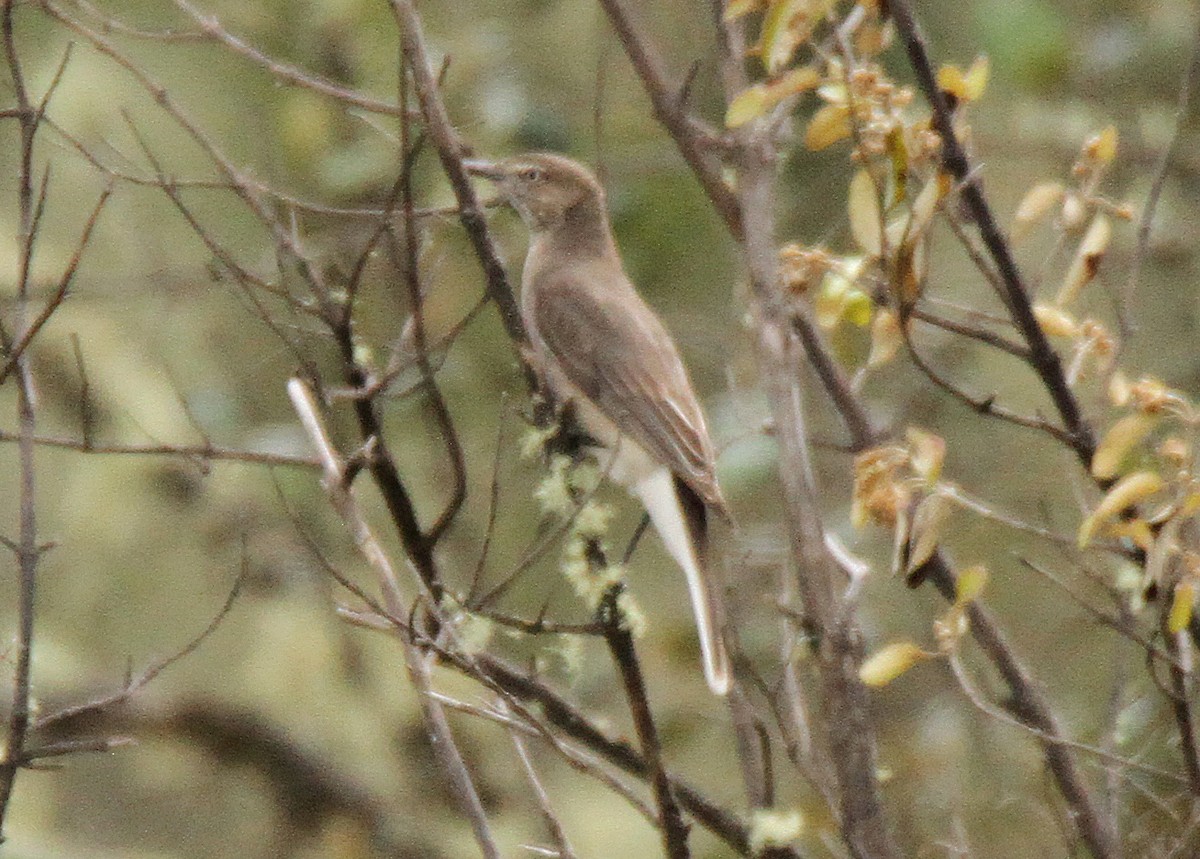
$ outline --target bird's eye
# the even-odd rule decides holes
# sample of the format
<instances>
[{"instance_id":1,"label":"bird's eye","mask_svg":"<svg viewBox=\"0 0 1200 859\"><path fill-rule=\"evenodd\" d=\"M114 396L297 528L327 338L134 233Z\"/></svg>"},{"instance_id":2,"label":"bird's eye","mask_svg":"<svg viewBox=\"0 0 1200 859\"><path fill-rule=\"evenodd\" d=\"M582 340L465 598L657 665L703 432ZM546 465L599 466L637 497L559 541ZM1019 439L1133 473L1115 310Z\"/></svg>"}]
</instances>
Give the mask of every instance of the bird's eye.
<instances>
[{"instance_id":1,"label":"bird's eye","mask_svg":"<svg viewBox=\"0 0 1200 859\"><path fill-rule=\"evenodd\" d=\"M541 181L543 177L542 171L537 168L525 168L520 173L520 178L524 181L533 183Z\"/></svg>"}]
</instances>

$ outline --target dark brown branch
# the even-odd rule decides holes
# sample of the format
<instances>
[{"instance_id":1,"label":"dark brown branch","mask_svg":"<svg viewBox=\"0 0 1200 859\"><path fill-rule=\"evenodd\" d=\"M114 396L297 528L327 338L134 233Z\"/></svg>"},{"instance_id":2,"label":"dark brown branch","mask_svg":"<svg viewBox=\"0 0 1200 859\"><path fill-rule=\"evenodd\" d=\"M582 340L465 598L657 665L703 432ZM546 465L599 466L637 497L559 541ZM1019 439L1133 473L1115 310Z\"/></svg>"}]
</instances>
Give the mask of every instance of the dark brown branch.
<instances>
[{"instance_id":1,"label":"dark brown branch","mask_svg":"<svg viewBox=\"0 0 1200 859\"><path fill-rule=\"evenodd\" d=\"M677 88L668 85L662 61L632 20L622 0L599 0L651 102L655 117L666 129L724 223L735 238L741 238L744 229L742 213L735 194L723 180L720 162L715 158L687 112L684 97L687 87Z\"/></svg>"},{"instance_id":2,"label":"dark brown branch","mask_svg":"<svg viewBox=\"0 0 1200 859\"><path fill-rule=\"evenodd\" d=\"M1198 22L1190 58L1178 91L1175 114L1175 122L1171 135L1158 160L1149 192L1138 221L1135 246L1129 270L1129 276L1120 297L1119 307L1121 311L1119 315L1122 332L1122 345L1127 340L1132 328L1129 318L1133 300L1144 263L1148 254L1151 231L1159 200L1186 124L1189 118L1188 108L1191 101L1193 90L1200 76L1200 22Z\"/></svg>"},{"instance_id":3,"label":"dark brown branch","mask_svg":"<svg viewBox=\"0 0 1200 859\"><path fill-rule=\"evenodd\" d=\"M932 108L934 126L942 141L942 161L946 169L961 186L961 196L979 230L983 243L996 265L1004 291L1001 296L1018 331L1029 348L1029 364L1039 376L1061 418L1067 434L1066 441L1085 467L1089 467L1096 443L1093 431L1087 422L1069 385L1058 355L1052 348L1034 315L1028 292L1010 248L983 193L980 179L972 174L970 162L954 130L952 114L945 95L939 87L925 43L914 18L908 0L890 0L888 6L921 89Z\"/></svg>"},{"instance_id":4,"label":"dark brown branch","mask_svg":"<svg viewBox=\"0 0 1200 859\"><path fill-rule=\"evenodd\" d=\"M966 392L937 372L917 350L906 325L903 327L906 349L914 365L937 387L965 404L979 414L996 418L1021 427L1042 431L1067 445L1072 445L1071 436L1063 430L1040 417L1022 415L996 403L994 395L975 396Z\"/></svg>"},{"instance_id":5,"label":"dark brown branch","mask_svg":"<svg viewBox=\"0 0 1200 859\"><path fill-rule=\"evenodd\" d=\"M1119 855L1112 818L1097 799L1081 773L1068 745L1064 741L1051 739L1063 737L1063 732L1041 689L1017 655L990 613L980 600L970 602L968 612L972 636L998 671L1011 693L1007 707L1018 719L1038 732L1048 767L1068 807L1075 830L1097 859L1114 859ZM942 555L937 552L922 569L922 578L927 578L948 602L957 600L957 580Z\"/></svg>"},{"instance_id":6,"label":"dark brown branch","mask_svg":"<svg viewBox=\"0 0 1200 859\"><path fill-rule=\"evenodd\" d=\"M1166 629L1173 599L1163 598L1161 608L1161 624L1167 650L1172 658L1169 664L1170 688L1166 691L1179 738L1180 752L1184 761L1191 793L1195 796L1200 796L1200 751L1197 746L1196 730L1190 695L1192 685L1190 673L1182 666L1180 648L1180 636Z\"/></svg>"},{"instance_id":7,"label":"dark brown branch","mask_svg":"<svg viewBox=\"0 0 1200 859\"><path fill-rule=\"evenodd\" d=\"M601 606L605 639L614 662L618 668L658 810L658 822L663 842L664 852L668 859L689 859L690 853L687 842L687 827L683 820L664 766L657 728L650 708L646 687L634 646L632 634L627 628L618 599L623 586L617 585L607 592Z\"/></svg>"},{"instance_id":8,"label":"dark brown branch","mask_svg":"<svg viewBox=\"0 0 1200 859\"><path fill-rule=\"evenodd\" d=\"M402 66L400 103L405 110L401 120L401 147L404 157L400 180L403 240L402 265L412 317L416 359L437 427L450 463L453 488L444 508L426 532L426 541L435 546L451 524L464 503L467 493L467 477L463 451L454 422L437 382L429 357L429 345L425 326L423 297L420 279L418 237L414 215L415 209L411 177L413 166L421 147L410 142L410 122L407 111L408 69Z\"/></svg>"},{"instance_id":9,"label":"dark brown branch","mask_svg":"<svg viewBox=\"0 0 1200 859\"><path fill-rule=\"evenodd\" d=\"M410 0L389 0L399 28L404 56L411 70L415 90L426 125L426 130L437 149L440 161L458 202L459 218L483 270L488 294L496 304L509 337L519 348L529 343L515 297L483 216L481 205L462 162L468 151L451 122L439 91L438 83L426 50L421 20ZM531 368L525 366L526 380L532 390L536 388L536 377Z\"/></svg>"},{"instance_id":10,"label":"dark brown branch","mask_svg":"<svg viewBox=\"0 0 1200 859\"><path fill-rule=\"evenodd\" d=\"M649 769L643 757L628 743L608 737L570 703L542 683L515 670L503 662L487 654L474 656L473 668L498 687L519 700L538 704L545 718L566 735L619 769L644 780L649 778ZM732 812L713 803L694 787L676 778L670 778L671 790L685 811L740 855L750 856L749 829ZM781 855L793 859L800 859L801 853L787 848Z\"/></svg>"}]
</instances>

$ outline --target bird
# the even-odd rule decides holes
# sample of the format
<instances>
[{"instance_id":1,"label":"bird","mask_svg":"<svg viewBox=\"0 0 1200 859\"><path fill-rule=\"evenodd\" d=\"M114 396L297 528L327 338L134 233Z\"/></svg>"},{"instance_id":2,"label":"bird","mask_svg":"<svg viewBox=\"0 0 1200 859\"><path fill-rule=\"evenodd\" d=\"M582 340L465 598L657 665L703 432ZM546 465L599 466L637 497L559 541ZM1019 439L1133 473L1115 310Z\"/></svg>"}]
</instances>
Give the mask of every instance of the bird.
<instances>
[{"instance_id":1,"label":"bird","mask_svg":"<svg viewBox=\"0 0 1200 859\"><path fill-rule=\"evenodd\" d=\"M531 344L532 364L559 404L569 403L579 424L592 442L603 472L641 501L668 553L684 572L696 624L707 685L716 695L727 695L732 680L724 634L721 592L712 574L707 548L710 513L730 522L729 510L716 478L716 453L704 415L677 346L661 320L639 294L625 270L609 221L604 188L589 169L564 155L533 153L493 160L471 158L463 162L469 173L494 183L502 199L516 211L531 234L521 280L520 311Z\"/></svg>"}]
</instances>

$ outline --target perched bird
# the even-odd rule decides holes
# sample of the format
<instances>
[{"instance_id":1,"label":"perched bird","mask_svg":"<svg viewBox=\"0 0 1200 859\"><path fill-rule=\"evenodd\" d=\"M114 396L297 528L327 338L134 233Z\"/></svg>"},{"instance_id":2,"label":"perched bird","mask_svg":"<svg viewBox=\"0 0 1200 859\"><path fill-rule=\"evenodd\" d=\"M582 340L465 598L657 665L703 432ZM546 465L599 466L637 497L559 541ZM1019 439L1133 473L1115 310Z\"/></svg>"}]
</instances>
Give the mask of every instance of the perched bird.
<instances>
[{"instance_id":1,"label":"perched bird","mask_svg":"<svg viewBox=\"0 0 1200 859\"><path fill-rule=\"evenodd\" d=\"M532 343L535 367L558 400L572 404L581 428L601 446L596 451L603 469L642 502L667 550L686 575L701 646L705 677L714 694L726 694L730 683L729 660L723 638L720 594L706 567L708 513L729 517L715 474L716 455L704 417L675 343L657 316L641 298L625 272L610 226L602 186L585 167L565 157L549 154L528 154L496 161L468 160L465 167L472 173L495 182L502 197L517 211L532 234L522 277L521 313Z\"/></svg>"}]
</instances>

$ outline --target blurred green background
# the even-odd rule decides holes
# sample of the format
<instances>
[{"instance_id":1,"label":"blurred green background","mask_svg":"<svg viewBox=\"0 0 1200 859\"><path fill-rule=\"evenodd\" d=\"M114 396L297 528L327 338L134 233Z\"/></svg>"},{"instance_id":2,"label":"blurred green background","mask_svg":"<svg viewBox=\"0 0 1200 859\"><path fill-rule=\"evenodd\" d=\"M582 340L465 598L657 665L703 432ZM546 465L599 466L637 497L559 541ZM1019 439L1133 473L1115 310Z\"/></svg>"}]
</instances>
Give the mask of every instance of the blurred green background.
<instances>
[{"instance_id":1,"label":"blurred green background","mask_svg":"<svg viewBox=\"0 0 1200 859\"><path fill-rule=\"evenodd\" d=\"M42 448L37 458L42 536L56 544L41 566L34 687L43 710L118 688L124 675L178 650L216 613L243 564L250 571L246 590L216 634L118 714L79 730L135 735L138 745L19 776L4 853L15 858L474 856L469 830L439 785L396 646L380 636L345 626L332 615L337 592L307 540L349 576L369 580L311 471L174 458L92 455ZM740 525L721 545L750 652L769 664L775 652L772 589L783 556L772 444L759 430L766 415L746 343L736 251L658 125L598 7L582 0L428 0L419 4L433 50L450 57L445 96L460 131L483 154L554 148L601 170L628 270L678 339L723 449L720 474ZM71 294L32 350L43 435L80 437L82 385L71 338L79 338L97 440L135 444L204 442L290 454L308 451L283 392L296 360L263 324L162 192L118 182ZM1175 96L1197 26L1193 2L930 1L916 4L939 60L965 65L982 52L993 64L988 93L972 114L973 146L995 207L1005 220L1034 181L1065 177L1083 139L1111 122L1121 130L1121 152L1107 194L1141 207L1153 166L1172 129ZM972 709L942 664L930 663L875 694L890 817L910 856L941 856L962 839L974 857L1070 856L1047 798L1053 791L1032 740ZM380 203L397 171L393 126L290 86L212 43L144 39L110 35L245 172L302 198L350 208ZM1134 652L1017 561L1029 555L1075 577L1072 558L991 524L958 514L949 550L963 563L989 563L989 597L1077 739L1095 743L1109 716L1114 671L1133 675L1124 709L1131 753L1149 748L1152 762L1178 768L1165 740L1171 725ZM489 308L451 350L441 375L472 475L469 501L440 555L461 589L476 566L494 465L504 506L484 575L494 584L537 537L538 513L530 495L539 467L516 456L526 404L511 348ZM982 420L930 390L901 360L866 379L864 393L881 423L919 425L948 438L946 476L1007 510L1070 535L1076 523L1077 465L1046 438ZM17 9L18 43L32 89L44 90L70 41L77 42L49 116L109 165L149 175L131 125L177 178L213 178L212 166L127 73L29 4ZM641 644L671 767L734 808L743 803L726 711L703 690L682 584L652 538L635 555L631 583L651 622ZM377 0L206 2L226 29L269 55L384 99L395 99L397 42L387 5ZM1193 115L1180 141L1135 307L1138 330L1124 360L1133 375L1148 371L1187 391L1197 390L1194 208L1200 157ZM890 535L849 529L850 459L826 444L817 457L828 526L875 564L861 615L872 646L904 634L929 645L939 600L887 576ZM534 753L579 856L656 855L656 835L624 803L535 746ZM850 250L843 199L850 172L844 145L814 154L797 145L786 162L779 238ZM57 134L43 130L37 162L53 166L34 268L49 293L105 180ZM541 825L506 736L492 725L454 719L507 856L542 840ZM495 647L517 658L542 657L555 681L618 731L629 733L609 662L593 643L498 641ZM679 78L697 61L695 105L712 120L721 117L707 12L677 0L635 9ZM477 266L452 217L429 221L422 249L430 325L444 332L474 304L482 287ZM419 397L388 403L389 436L427 521L449 491L444 452ZM185 197L212 235L250 269L273 273L272 243L230 193L192 190ZM928 332L925 342L941 365L1025 408L1045 405L1027 373ZM353 262L372 226L360 217L301 215L302 240L336 282ZM403 288L383 265L371 268L358 324L366 344L385 356L406 315ZM16 262L16 126L0 125L0 260L9 315ZM992 310L995 301L946 234L935 236L934 289L945 300ZM550 553L505 603L532 616L544 602L559 620L584 620ZM137 28L189 28L163 0L123 0L99 6ZM16 530L16 449L0 444L0 534ZM822 857L823 812L799 786L785 795L811 818L802 848ZM419 205L451 202L434 157L418 165ZM524 251L524 231L509 213L492 220L515 272ZM1127 272L1133 229L1120 229L1103 280L1118 286ZM831 411L814 388L808 403L818 439L842 438ZM0 593L3 630L13 630L14 564L6 555ZM838 330L833 343L849 363L865 357L865 333ZM1128 814L1147 842L1166 828L1131 797ZM633 530L638 511L614 492L616 544ZM12 382L0 389L4 430L16 428ZM331 348L304 322L304 341L332 368ZM725 856L717 843L697 832L697 856ZM1043 255L1034 241L1021 258L1036 279ZM479 690L440 675L447 689L473 701ZM1111 320L1112 300L1096 288L1093 312ZM326 783L342 802L296 789ZM1101 396L1086 399L1104 423ZM981 668L984 689L1003 694Z\"/></svg>"}]
</instances>

